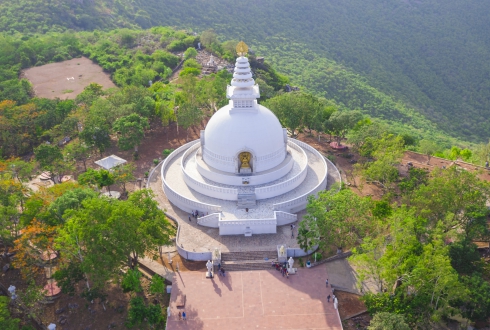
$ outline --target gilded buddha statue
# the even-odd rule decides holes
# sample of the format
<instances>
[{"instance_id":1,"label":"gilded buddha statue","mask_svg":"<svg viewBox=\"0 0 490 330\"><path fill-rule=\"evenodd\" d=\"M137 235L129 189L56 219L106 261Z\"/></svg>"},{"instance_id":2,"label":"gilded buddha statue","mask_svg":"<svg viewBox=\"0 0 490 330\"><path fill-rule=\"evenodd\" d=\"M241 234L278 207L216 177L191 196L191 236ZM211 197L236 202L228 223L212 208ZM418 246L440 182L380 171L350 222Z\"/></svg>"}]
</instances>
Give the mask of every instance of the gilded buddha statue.
<instances>
[{"instance_id":1,"label":"gilded buddha statue","mask_svg":"<svg viewBox=\"0 0 490 330\"><path fill-rule=\"evenodd\" d=\"M241 163L241 168L250 168L250 164L251 154L248 152L243 152L239 154L239 158Z\"/></svg>"}]
</instances>

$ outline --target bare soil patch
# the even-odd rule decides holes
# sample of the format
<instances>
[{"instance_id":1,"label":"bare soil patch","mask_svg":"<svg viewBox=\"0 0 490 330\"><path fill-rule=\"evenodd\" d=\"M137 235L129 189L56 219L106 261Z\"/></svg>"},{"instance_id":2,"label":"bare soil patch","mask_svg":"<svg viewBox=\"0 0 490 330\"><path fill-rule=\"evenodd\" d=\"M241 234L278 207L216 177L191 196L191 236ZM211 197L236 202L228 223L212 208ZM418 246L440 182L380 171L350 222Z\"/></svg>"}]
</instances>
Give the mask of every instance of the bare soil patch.
<instances>
[{"instance_id":1,"label":"bare soil patch","mask_svg":"<svg viewBox=\"0 0 490 330\"><path fill-rule=\"evenodd\" d=\"M37 67L30 68L23 71L22 76L27 79L32 83L35 94L38 97L53 99L57 98L64 99L73 99L84 90L83 89L91 83L96 83L102 85L104 89L116 87L114 83L110 80L110 75L104 72L101 67L85 57L81 57L57 63L52 63Z\"/></svg>"},{"instance_id":2,"label":"bare soil patch","mask_svg":"<svg viewBox=\"0 0 490 330\"><path fill-rule=\"evenodd\" d=\"M339 313L341 320L346 320L343 323L344 329L349 330L359 329L363 329L369 325L371 318L366 311L366 307L364 303L360 300L360 296L355 294L343 291L337 290L336 289L335 294L338 299L339 305Z\"/></svg>"}]
</instances>

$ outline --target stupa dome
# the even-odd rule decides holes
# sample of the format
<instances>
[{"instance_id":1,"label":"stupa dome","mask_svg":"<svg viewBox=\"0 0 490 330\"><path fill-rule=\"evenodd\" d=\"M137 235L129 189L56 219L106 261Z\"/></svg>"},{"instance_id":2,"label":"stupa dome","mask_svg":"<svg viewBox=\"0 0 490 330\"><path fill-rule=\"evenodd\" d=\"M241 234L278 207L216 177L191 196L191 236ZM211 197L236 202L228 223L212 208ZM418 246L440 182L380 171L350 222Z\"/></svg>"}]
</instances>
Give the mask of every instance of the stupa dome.
<instances>
[{"instance_id":1,"label":"stupa dome","mask_svg":"<svg viewBox=\"0 0 490 330\"><path fill-rule=\"evenodd\" d=\"M252 156L252 168L254 172L259 172L267 170L281 163L284 159L286 152L286 136L285 132L276 116L266 107L259 105L255 105L255 111L232 111L232 104L229 104L214 114L208 123L204 132L204 161L209 165L220 170L233 173L237 172L237 165L236 161L238 156L241 152L250 152Z\"/></svg>"}]
</instances>

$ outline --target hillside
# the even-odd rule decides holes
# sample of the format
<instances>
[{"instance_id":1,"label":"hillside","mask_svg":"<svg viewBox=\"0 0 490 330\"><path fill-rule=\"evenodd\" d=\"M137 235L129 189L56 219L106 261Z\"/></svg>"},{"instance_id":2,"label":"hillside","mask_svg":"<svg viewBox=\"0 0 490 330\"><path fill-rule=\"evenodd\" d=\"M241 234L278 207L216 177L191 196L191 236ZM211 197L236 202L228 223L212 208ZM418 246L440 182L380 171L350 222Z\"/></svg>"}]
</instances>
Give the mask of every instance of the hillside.
<instances>
[{"instance_id":1,"label":"hillside","mask_svg":"<svg viewBox=\"0 0 490 330\"><path fill-rule=\"evenodd\" d=\"M490 23L487 19L490 9L482 2L469 3L457 0L397 1L363 1L347 0L343 2L314 0L306 2L283 0L237 2L228 0L216 0L211 2L187 1L185 8L179 0L163 0L166 10L157 16L167 24L205 29L212 27L228 38L242 38L253 44L258 44L261 51L279 69L306 87L330 98L340 97L343 103L363 107L372 114L386 118L397 117L395 109L386 108L383 100L363 99L353 92L361 83L365 83L405 103L436 123L438 127L453 135L473 140L487 140L490 123L487 119L490 100L488 89L490 85L490 67L486 60L490 55ZM156 6L149 13L155 13L152 19L157 20ZM336 95L339 89L346 89L340 95ZM353 97L358 98L360 102L352 102ZM357 78L352 74L358 74L363 78Z\"/></svg>"},{"instance_id":2,"label":"hillside","mask_svg":"<svg viewBox=\"0 0 490 330\"><path fill-rule=\"evenodd\" d=\"M419 137L426 136L439 140L446 134L465 140L487 141L490 123L487 119L490 106L490 67L486 61L490 56L490 23L487 19L490 9L482 2L467 3L459 0L394 1L366 1L346 0L341 2L309 1L305 3L289 0L281 0L236 2L229 0L198 1L156 0L117 0L113 1L55 0L48 2L36 0L21 0L14 3L0 0L0 31L45 32L49 30L82 29L160 25L170 25L202 31L213 27L223 39L243 39L269 61L275 68L291 77L295 85L300 85L317 94L336 101L351 109L359 108L375 117L388 120L401 131L410 131Z\"/></svg>"}]
</instances>

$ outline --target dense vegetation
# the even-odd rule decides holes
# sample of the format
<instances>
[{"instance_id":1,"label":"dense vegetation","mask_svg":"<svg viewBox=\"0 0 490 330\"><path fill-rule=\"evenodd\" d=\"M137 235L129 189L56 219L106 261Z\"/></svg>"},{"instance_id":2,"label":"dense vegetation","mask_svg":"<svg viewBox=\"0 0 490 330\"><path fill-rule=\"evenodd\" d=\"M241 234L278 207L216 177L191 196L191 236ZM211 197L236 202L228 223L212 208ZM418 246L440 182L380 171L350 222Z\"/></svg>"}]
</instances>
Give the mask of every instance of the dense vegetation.
<instances>
[{"instance_id":1,"label":"dense vegetation","mask_svg":"<svg viewBox=\"0 0 490 330\"><path fill-rule=\"evenodd\" d=\"M290 0L282 1L235 3L228 0L219 0L208 3L193 1L183 3L174 0L128 1L83 1L59 0L48 3L35 0L25 0L14 3L1 2L0 30L8 31L33 32L62 31L66 29L101 29L138 26L146 28L153 25L173 25L204 30L214 27L224 38L245 39L255 49L266 55L276 68L292 77L294 82L349 109L360 109L374 117L389 121L399 132L413 131L419 137L429 137L450 146L445 134L473 141L486 141L489 127L486 119L489 103L488 92L488 67L485 62L490 52L488 34L488 8L480 3L466 5L457 0L445 1L432 0L423 2L365 1L361 3L353 0L326 4L318 0L302 4Z\"/></svg>"},{"instance_id":2,"label":"dense vegetation","mask_svg":"<svg viewBox=\"0 0 490 330\"><path fill-rule=\"evenodd\" d=\"M490 197L490 186L488 182L480 180L477 174L453 166L446 169L437 169L430 173L423 169L411 168L406 175L400 176L398 166L403 153L403 138L381 130L374 130L372 123L353 129L352 136L364 135L355 148L363 156L354 169L361 178L356 180L347 173L349 181L359 188L368 182L375 183L382 188L384 193L381 200L359 196L353 188L320 192L318 197L310 196L307 208L307 214L298 229L298 241L305 250L317 244L321 250L353 250L351 261L356 265L360 280L359 287L367 291L365 280L375 292L367 292L362 298L371 314L375 316L369 329L431 329L455 316L461 316L470 322L487 321L490 316L490 268L478 251L475 241L488 241L490 234L487 221L489 213L486 203ZM369 130L372 134L361 134Z\"/></svg>"}]
</instances>

